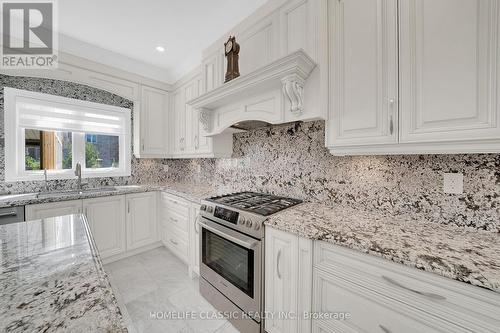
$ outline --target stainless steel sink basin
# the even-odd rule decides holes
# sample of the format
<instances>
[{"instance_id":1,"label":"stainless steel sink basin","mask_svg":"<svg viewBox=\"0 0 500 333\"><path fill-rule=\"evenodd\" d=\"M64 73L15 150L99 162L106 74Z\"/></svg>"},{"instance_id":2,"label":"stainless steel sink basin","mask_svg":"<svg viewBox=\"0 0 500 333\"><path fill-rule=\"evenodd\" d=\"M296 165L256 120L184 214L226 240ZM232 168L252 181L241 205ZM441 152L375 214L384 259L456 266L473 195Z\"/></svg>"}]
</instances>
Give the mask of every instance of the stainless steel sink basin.
<instances>
[{"instance_id":1,"label":"stainless steel sink basin","mask_svg":"<svg viewBox=\"0 0 500 333\"><path fill-rule=\"evenodd\" d=\"M117 190L117 188L113 187L103 187L101 188L91 188L79 190L69 190L65 191L49 192L41 192L37 194L36 193L36 197L41 199L46 198L51 198L63 196L68 195L77 195L82 194L97 193L101 193L112 192Z\"/></svg>"}]
</instances>

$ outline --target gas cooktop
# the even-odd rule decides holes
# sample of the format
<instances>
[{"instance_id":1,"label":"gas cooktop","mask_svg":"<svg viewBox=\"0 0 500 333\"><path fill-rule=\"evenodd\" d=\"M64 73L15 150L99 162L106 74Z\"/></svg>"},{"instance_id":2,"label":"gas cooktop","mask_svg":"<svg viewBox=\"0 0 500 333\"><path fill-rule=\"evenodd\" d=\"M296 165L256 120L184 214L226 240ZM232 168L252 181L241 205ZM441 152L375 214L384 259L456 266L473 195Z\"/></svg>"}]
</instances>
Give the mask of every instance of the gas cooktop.
<instances>
[{"instance_id":1,"label":"gas cooktop","mask_svg":"<svg viewBox=\"0 0 500 333\"><path fill-rule=\"evenodd\" d=\"M206 200L209 201L221 204L233 208L245 211L264 216L268 216L275 213L298 204L303 201L296 199L253 192L241 192L210 198Z\"/></svg>"}]
</instances>

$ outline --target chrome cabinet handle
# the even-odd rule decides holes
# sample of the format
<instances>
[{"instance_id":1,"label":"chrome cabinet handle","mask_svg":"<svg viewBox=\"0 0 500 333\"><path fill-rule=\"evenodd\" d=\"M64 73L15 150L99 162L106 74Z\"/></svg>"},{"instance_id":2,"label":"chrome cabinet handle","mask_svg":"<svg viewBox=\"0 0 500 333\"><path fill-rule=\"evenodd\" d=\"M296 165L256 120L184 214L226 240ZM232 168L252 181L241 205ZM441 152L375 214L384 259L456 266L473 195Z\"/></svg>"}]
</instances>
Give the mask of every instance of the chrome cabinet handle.
<instances>
[{"instance_id":1,"label":"chrome cabinet handle","mask_svg":"<svg viewBox=\"0 0 500 333\"><path fill-rule=\"evenodd\" d=\"M196 217L195 222L195 233L198 234L199 234L199 218L200 214L199 213Z\"/></svg>"},{"instance_id":2,"label":"chrome cabinet handle","mask_svg":"<svg viewBox=\"0 0 500 333\"><path fill-rule=\"evenodd\" d=\"M3 213L0 213L0 217L4 217L17 216L17 212L13 211L9 212Z\"/></svg>"},{"instance_id":3,"label":"chrome cabinet handle","mask_svg":"<svg viewBox=\"0 0 500 333\"><path fill-rule=\"evenodd\" d=\"M395 103L395 99L391 98L390 100L389 98L390 116L389 130L391 135L393 135L394 131L393 111L393 108Z\"/></svg>"},{"instance_id":4,"label":"chrome cabinet handle","mask_svg":"<svg viewBox=\"0 0 500 333\"><path fill-rule=\"evenodd\" d=\"M174 244L174 245L178 245L178 244L175 240L171 239L170 238L170 242Z\"/></svg>"},{"instance_id":5,"label":"chrome cabinet handle","mask_svg":"<svg viewBox=\"0 0 500 333\"><path fill-rule=\"evenodd\" d=\"M141 139L142 145L142 150L146 149L145 148L144 138Z\"/></svg>"},{"instance_id":6,"label":"chrome cabinet handle","mask_svg":"<svg viewBox=\"0 0 500 333\"><path fill-rule=\"evenodd\" d=\"M170 220L173 222L178 223L178 220L174 218L170 217Z\"/></svg>"},{"instance_id":7,"label":"chrome cabinet handle","mask_svg":"<svg viewBox=\"0 0 500 333\"><path fill-rule=\"evenodd\" d=\"M379 328L385 333L391 333L391 331L389 329L382 325L379 325Z\"/></svg>"},{"instance_id":8,"label":"chrome cabinet handle","mask_svg":"<svg viewBox=\"0 0 500 333\"><path fill-rule=\"evenodd\" d=\"M446 297L436 294L428 292L420 291L407 287L396 281L386 276L382 276L383 279L387 282L393 285L398 287L412 292L432 299L435 300L446 300Z\"/></svg>"},{"instance_id":9,"label":"chrome cabinet handle","mask_svg":"<svg viewBox=\"0 0 500 333\"><path fill-rule=\"evenodd\" d=\"M277 262L276 267L278 278L281 280L282 277L280 271L280 264L281 254L281 250L279 250L277 254Z\"/></svg>"},{"instance_id":10,"label":"chrome cabinet handle","mask_svg":"<svg viewBox=\"0 0 500 333\"><path fill-rule=\"evenodd\" d=\"M195 143L195 149L198 149L199 147L199 140L198 135L195 135L195 139L194 137Z\"/></svg>"}]
</instances>

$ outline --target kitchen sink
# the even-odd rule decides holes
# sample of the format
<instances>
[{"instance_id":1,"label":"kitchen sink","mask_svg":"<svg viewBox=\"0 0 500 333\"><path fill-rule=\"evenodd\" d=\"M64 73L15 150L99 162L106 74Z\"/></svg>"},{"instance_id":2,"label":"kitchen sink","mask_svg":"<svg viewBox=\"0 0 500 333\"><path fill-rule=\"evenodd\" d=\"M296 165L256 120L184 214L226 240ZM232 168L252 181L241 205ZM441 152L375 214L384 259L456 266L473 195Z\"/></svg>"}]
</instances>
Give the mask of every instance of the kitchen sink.
<instances>
[{"instance_id":1,"label":"kitchen sink","mask_svg":"<svg viewBox=\"0 0 500 333\"><path fill-rule=\"evenodd\" d=\"M51 198L58 197L66 195L77 195L81 194L98 193L114 192L118 189L114 187L103 187L101 188L90 188L79 190L69 190L65 191L49 192L41 192L37 194L36 193L36 198L42 199L45 198Z\"/></svg>"}]
</instances>

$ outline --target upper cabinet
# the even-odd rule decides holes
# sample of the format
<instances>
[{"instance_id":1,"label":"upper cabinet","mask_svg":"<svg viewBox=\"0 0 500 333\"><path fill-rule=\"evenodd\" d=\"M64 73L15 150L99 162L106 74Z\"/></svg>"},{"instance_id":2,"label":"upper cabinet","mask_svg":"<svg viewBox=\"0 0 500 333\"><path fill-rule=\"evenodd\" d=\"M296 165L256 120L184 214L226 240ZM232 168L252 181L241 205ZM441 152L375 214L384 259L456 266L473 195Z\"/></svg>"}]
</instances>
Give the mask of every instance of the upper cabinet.
<instances>
[{"instance_id":1,"label":"upper cabinet","mask_svg":"<svg viewBox=\"0 0 500 333\"><path fill-rule=\"evenodd\" d=\"M500 4L498 0L388 0L384 1L362 0L341 0L329 2L330 96L330 112L327 124L327 145L331 152L338 155L379 154L450 153L500 152L500 105L497 99L500 95L499 44L499 31Z\"/></svg>"},{"instance_id":2,"label":"upper cabinet","mask_svg":"<svg viewBox=\"0 0 500 333\"><path fill-rule=\"evenodd\" d=\"M199 96L185 101L198 112L202 127L206 135L216 139L219 135L234 132L233 125L237 128L247 128L243 122L251 121L254 126L256 121L277 124L296 121L306 121L326 118L328 85L327 13L327 0L289 0L291 1L269 2L227 33L235 37L240 46L239 59L239 68L241 76L228 82L224 82L224 75L227 65L223 48L227 35L222 37L205 50L201 67L202 89Z\"/></svg>"},{"instance_id":3,"label":"upper cabinet","mask_svg":"<svg viewBox=\"0 0 500 333\"><path fill-rule=\"evenodd\" d=\"M500 90L499 7L499 0L443 0L437 1L411 0L400 0L400 42L401 142L420 142L496 140L496 151L500 150L500 112L499 95ZM479 143L477 148L482 149Z\"/></svg>"},{"instance_id":4,"label":"upper cabinet","mask_svg":"<svg viewBox=\"0 0 500 333\"><path fill-rule=\"evenodd\" d=\"M396 143L398 138L397 102L398 98L397 47L397 0L382 1L364 0L331 1L330 17L331 63L331 89L330 100L332 111L329 123L329 142L334 144L334 148L338 146Z\"/></svg>"},{"instance_id":5,"label":"upper cabinet","mask_svg":"<svg viewBox=\"0 0 500 333\"><path fill-rule=\"evenodd\" d=\"M198 71L195 74L179 84L177 88L173 91L171 104L172 108L172 122L174 126L171 126L171 141L172 157L177 158L197 158L230 157L232 154L232 134L218 136L213 138L207 137L205 131L200 123L200 119L199 110L195 109L186 102L199 96L200 92L203 88L202 78Z\"/></svg>"},{"instance_id":6,"label":"upper cabinet","mask_svg":"<svg viewBox=\"0 0 500 333\"><path fill-rule=\"evenodd\" d=\"M138 155L141 157L168 157L168 137L169 121L168 117L169 113L169 107L168 93L162 90L145 86L141 86L141 107L139 117L139 126L136 126L136 135L138 135L140 140L140 151ZM139 131L137 134L137 128Z\"/></svg>"}]
</instances>

